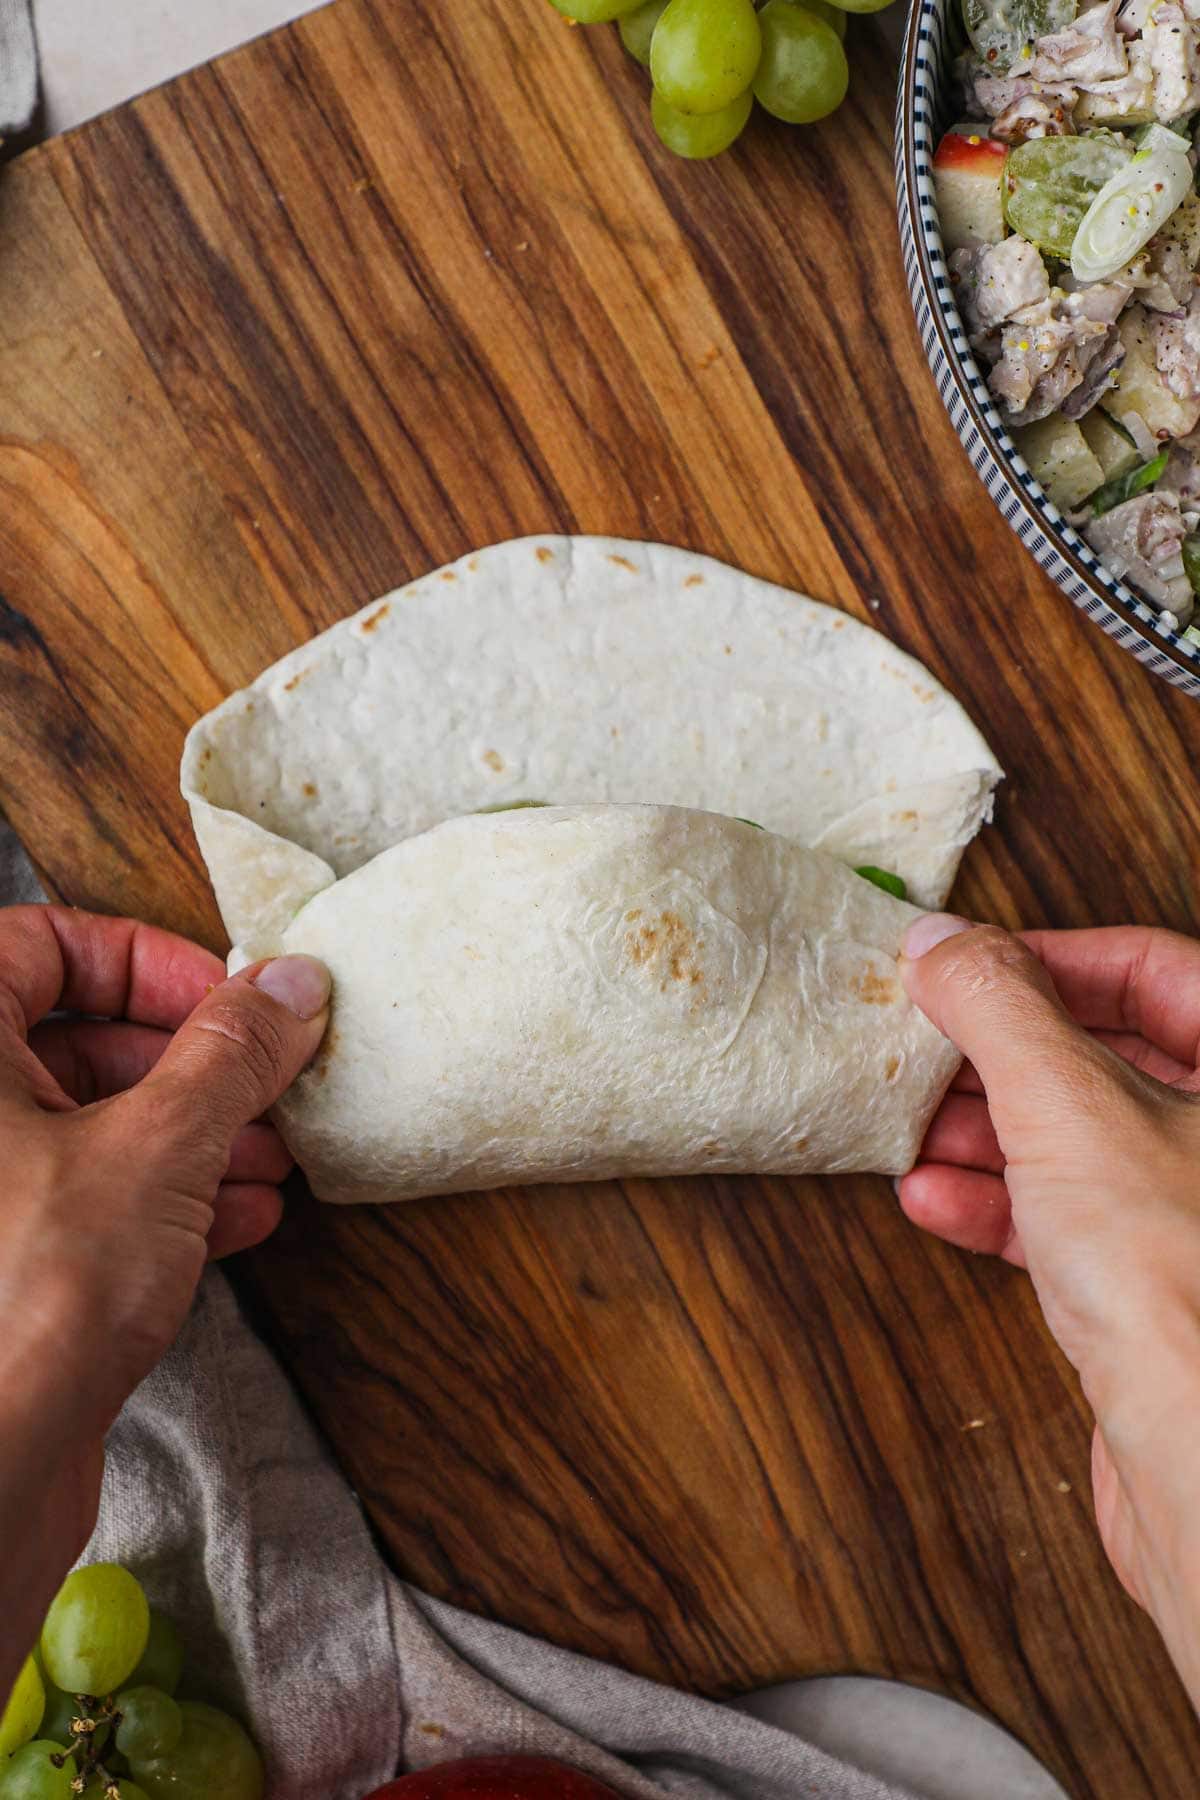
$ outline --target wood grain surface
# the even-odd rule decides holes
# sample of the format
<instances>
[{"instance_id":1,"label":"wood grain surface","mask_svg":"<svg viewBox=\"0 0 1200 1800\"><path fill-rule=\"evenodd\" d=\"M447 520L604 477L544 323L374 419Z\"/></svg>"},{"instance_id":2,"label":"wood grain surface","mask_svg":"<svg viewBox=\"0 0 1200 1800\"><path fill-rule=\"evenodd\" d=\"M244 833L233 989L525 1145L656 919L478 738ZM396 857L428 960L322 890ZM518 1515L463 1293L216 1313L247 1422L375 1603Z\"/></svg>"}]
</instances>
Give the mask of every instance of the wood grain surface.
<instances>
[{"instance_id":1,"label":"wood grain surface","mask_svg":"<svg viewBox=\"0 0 1200 1800\"><path fill-rule=\"evenodd\" d=\"M996 825L971 851L956 903L1011 924L1155 921L1193 927L1200 713L1080 621L1009 536L961 454L921 359L895 245L889 147L896 57L877 21L852 21L852 95L833 123L804 132L757 123L737 152L708 167L672 162L650 136L644 82L610 31L570 30L542 0L338 0L331 6L17 161L0 184L0 797L58 890L73 902L139 913L220 944L220 932L175 783L182 736L195 715L298 641L381 592L475 546L521 532L591 529L686 544L849 608L923 658L966 702L1009 770ZM1193 1800L1200 1732L1154 1635L1107 1571L1090 1519L1087 1412L1020 1276L918 1237L883 1181L605 1183L369 1211L321 1209L299 1196L283 1231L242 1270L243 1285L359 1491L396 1566L435 1593L668 1680L720 1695L804 1672L863 1669L926 1683L986 1707L1026 1740L1079 1800Z\"/></svg>"}]
</instances>

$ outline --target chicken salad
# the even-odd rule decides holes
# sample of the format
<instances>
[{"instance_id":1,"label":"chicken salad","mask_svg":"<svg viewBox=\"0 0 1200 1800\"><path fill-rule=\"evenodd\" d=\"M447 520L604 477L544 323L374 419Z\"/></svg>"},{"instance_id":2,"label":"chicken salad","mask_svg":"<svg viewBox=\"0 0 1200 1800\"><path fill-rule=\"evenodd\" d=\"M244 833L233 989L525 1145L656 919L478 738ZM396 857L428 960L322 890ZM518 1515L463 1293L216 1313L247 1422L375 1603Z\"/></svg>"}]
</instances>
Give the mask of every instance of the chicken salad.
<instances>
[{"instance_id":1,"label":"chicken salad","mask_svg":"<svg viewBox=\"0 0 1200 1800\"><path fill-rule=\"evenodd\" d=\"M1200 569L1200 204L1194 127L1200 126L1200 0L1100 0L1077 11L1076 0L962 0L968 44L955 66L962 120L944 135L934 159L934 180L950 275L963 324L999 412L1035 477L1110 569L1159 609L1161 623L1200 643L1200 615L1194 616Z\"/></svg>"}]
</instances>

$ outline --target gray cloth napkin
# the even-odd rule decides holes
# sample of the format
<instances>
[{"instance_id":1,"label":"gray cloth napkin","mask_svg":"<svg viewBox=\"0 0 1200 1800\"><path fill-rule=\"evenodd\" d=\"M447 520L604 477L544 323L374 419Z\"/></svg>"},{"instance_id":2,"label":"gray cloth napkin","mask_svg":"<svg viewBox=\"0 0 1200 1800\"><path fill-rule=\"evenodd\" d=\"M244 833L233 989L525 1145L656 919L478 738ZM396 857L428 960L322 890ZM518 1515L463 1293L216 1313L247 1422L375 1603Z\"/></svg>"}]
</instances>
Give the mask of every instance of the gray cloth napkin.
<instances>
[{"instance_id":1,"label":"gray cloth napkin","mask_svg":"<svg viewBox=\"0 0 1200 1800\"><path fill-rule=\"evenodd\" d=\"M203 1694L247 1717L268 1761L269 1794L284 1800L355 1800L397 1773L472 1754L511 1750L553 1756L590 1771L630 1796L683 1795L751 1800L901 1800L898 1791L831 1758L793 1735L437 1603L396 1579L375 1550L360 1508L271 1356L244 1321L224 1275L211 1270L174 1350L131 1399L110 1435L100 1517L86 1560L120 1560L139 1574L153 1601L170 1611L184 1631Z\"/></svg>"},{"instance_id":2,"label":"gray cloth napkin","mask_svg":"<svg viewBox=\"0 0 1200 1800\"><path fill-rule=\"evenodd\" d=\"M268 1762L268 1800L356 1800L396 1774L462 1756L510 1750L558 1757L646 1800L665 1791L711 1800L918 1800L771 1726L536 1640L426 1597L395 1578L376 1550L359 1505L272 1356L246 1323L225 1277L213 1268L171 1353L131 1398L110 1433L99 1521L84 1561L119 1561L137 1572L153 1602L172 1613L188 1642L192 1692L241 1714L250 1724ZM43 897L36 877L10 830L0 818L0 906Z\"/></svg>"},{"instance_id":3,"label":"gray cloth napkin","mask_svg":"<svg viewBox=\"0 0 1200 1800\"><path fill-rule=\"evenodd\" d=\"M24 130L31 124L37 101L37 59L30 0L0 0L0 139Z\"/></svg>"}]
</instances>

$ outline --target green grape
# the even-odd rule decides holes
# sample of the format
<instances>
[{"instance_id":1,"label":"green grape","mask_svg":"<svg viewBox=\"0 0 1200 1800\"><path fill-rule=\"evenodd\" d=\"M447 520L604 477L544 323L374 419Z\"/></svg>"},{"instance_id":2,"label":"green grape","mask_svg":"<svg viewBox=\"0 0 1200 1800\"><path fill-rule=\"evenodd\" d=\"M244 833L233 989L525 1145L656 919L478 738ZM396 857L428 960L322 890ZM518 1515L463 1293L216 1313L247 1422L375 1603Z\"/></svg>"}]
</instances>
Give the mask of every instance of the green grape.
<instances>
[{"instance_id":1,"label":"green grape","mask_svg":"<svg viewBox=\"0 0 1200 1800\"><path fill-rule=\"evenodd\" d=\"M639 4L639 0L551 0L551 4L562 14L577 23L588 25L613 21Z\"/></svg>"},{"instance_id":2,"label":"green grape","mask_svg":"<svg viewBox=\"0 0 1200 1800\"><path fill-rule=\"evenodd\" d=\"M44 1710L45 1696L41 1676L34 1658L30 1655L23 1664L0 1718L0 1757L9 1755L33 1738L39 1730Z\"/></svg>"},{"instance_id":3,"label":"green grape","mask_svg":"<svg viewBox=\"0 0 1200 1800\"><path fill-rule=\"evenodd\" d=\"M719 113L747 90L754 77L762 47L759 19L751 0L670 0L652 36L650 66L654 86L665 102L679 111L694 114Z\"/></svg>"},{"instance_id":4,"label":"green grape","mask_svg":"<svg viewBox=\"0 0 1200 1800\"><path fill-rule=\"evenodd\" d=\"M1004 74L1020 59L1027 46L1042 36L1065 31L1076 17L1077 0L962 0L963 19L971 44L991 73Z\"/></svg>"},{"instance_id":5,"label":"green grape","mask_svg":"<svg viewBox=\"0 0 1200 1800\"><path fill-rule=\"evenodd\" d=\"M1005 218L1012 229L1040 249L1057 257L1069 257L1080 223L1102 187L1131 161L1132 152L1114 137L1101 133L1085 137L1072 135L1029 140L1012 148L1006 157L1001 185Z\"/></svg>"},{"instance_id":6,"label":"green grape","mask_svg":"<svg viewBox=\"0 0 1200 1800\"><path fill-rule=\"evenodd\" d=\"M183 1723L181 1710L172 1697L152 1686L144 1685L124 1689L116 1696L116 1705L122 1716L116 1731L116 1746L131 1761L159 1756L173 1750L182 1733Z\"/></svg>"},{"instance_id":7,"label":"green grape","mask_svg":"<svg viewBox=\"0 0 1200 1800\"><path fill-rule=\"evenodd\" d=\"M75 1765L64 1745L43 1737L22 1746L0 1770L0 1800L71 1800L71 1784L76 1772ZM64 1758L60 1767L50 1759L55 1756Z\"/></svg>"},{"instance_id":8,"label":"green grape","mask_svg":"<svg viewBox=\"0 0 1200 1800\"><path fill-rule=\"evenodd\" d=\"M741 133L752 111L753 96L748 90L718 112L705 114L683 113L668 105L657 91L653 93L651 103L652 122L659 139L666 147L682 157L697 160L712 157L726 150Z\"/></svg>"},{"instance_id":9,"label":"green grape","mask_svg":"<svg viewBox=\"0 0 1200 1800\"><path fill-rule=\"evenodd\" d=\"M117 1777L131 1777L131 1767L128 1757L116 1750L105 1751L103 1766L110 1775Z\"/></svg>"},{"instance_id":10,"label":"green grape","mask_svg":"<svg viewBox=\"0 0 1200 1800\"><path fill-rule=\"evenodd\" d=\"M56 1686L72 1694L108 1695L127 1680L139 1662L147 1645L149 1629L149 1609L143 1589L129 1572L114 1564L98 1564L72 1571L52 1603L42 1630L41 1647L45 1670Z\"/></svg>"},{"instance_id":11,"label":"green grape","mask_svg":"<svg viewBox=\"0 0 1200 1800\"><path fill-rule=\"evenodd\" d=\"M264 1781L263 1768L257 1750L239 1723L227 1714L199 1702L180 1702L184 1733L172 1751L160 1757L132 1761L134 1779L152 1800L261 1800Z\"/></svg>"},{"instance_id":12,"label":"green grape","mask_svg":"<svg viewBox=\"0 0 1200 1800\"><path fill-rule=\"evenodd\" d=\"M762 58L752 87L757 100L771 114L789 123L808 123L828 115L839 106L847 91L849 72L843 44L831 26L792 0L768 0L760 15L763 43Z\"/></svg>"},{"instance_id":13,"label":"green grape","mask_svg":"<svg viewBox=\"0 0 1200 1800\"><path fill-rule=\"evenodd\" d=\"M169 1695L175 1694L181 1675L185 1656L182 1640L172 1620L166 1615L152 1608L150 1614L148 1639L141 1659L128 1682L129 1686L152 1686Z\"/></svg>"},{"instance_id":14,"label":"green grape","mask_svg":"<svg viewBox=\"0 0 1200 1800\"><path fill-rule=\"evenodd\" d=\"M627 51L644 67L649 67L651 41L659 19L669 0L643 0L633 10L622 15L618 22L621 39Z\"/></svg>"},{"instance_id":15,"label":"green grape","mask_svg":"<svg viewBox=\"0 0 1200 1800\"><path fill-rule=\"evenodd\" d=\"M847 9L831 0L790 0L790 2L802 5L805 10L829 24L835 31L840 39L844 41L847 28ZM879 0L879 6L853 8L857 11L877 10L883 5L891 4L893 0Z\"/></svg>"}]
</instances>

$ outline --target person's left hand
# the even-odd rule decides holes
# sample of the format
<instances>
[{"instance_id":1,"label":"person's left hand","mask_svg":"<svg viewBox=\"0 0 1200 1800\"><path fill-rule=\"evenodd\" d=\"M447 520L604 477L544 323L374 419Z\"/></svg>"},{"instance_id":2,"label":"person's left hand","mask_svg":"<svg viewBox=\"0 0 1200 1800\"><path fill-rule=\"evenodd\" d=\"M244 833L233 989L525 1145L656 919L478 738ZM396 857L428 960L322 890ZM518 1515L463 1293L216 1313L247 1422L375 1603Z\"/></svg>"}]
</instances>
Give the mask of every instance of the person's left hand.
<instances>
[{"instance_id":1,"label":"person's left hand","mask_svg":"<svg viewBox=\"0 0 1200 1800\"><path fill-rule=\"evenodd\" d=\"M21 1617L39 1594L42 1607L90 1532L97 1505L102 1436L130 1391L170 1346L184 1319L206 1259L253 1245L272 1231L280 1215L279 1184L291 1165L279 1137L260 1119L316 1052L327 1021L329 974L315 959L291 956L251 967L228 981L216 957L164 931L55 906L0 909L0 1441L6 1446L0 1478L0 1534L22 1586L12 1597L0 1576L0 1599L18 1643L27 1624L26 1647L40 1616Z\"/></svg>"}]
</instances>

